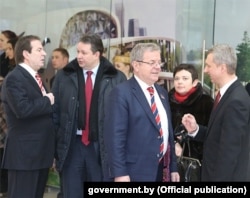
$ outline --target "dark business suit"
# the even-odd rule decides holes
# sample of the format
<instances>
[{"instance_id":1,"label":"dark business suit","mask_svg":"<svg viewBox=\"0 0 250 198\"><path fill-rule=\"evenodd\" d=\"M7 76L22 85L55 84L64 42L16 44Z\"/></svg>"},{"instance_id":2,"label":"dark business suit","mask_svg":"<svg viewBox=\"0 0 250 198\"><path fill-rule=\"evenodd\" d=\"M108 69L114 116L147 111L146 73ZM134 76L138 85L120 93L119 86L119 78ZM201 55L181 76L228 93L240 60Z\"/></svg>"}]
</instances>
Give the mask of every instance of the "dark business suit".
<instances>
[{"instance_id":1,"label":"dark business suit","mask_svg":"<svg viewBox=\"0 0 250 198\"><path fill-rule=\"evenodd\" d=\"M14 171L14 174L19 174L19 172L27 171L29 175L28 177L24 178L20 181L15 180L17 183L20 182L25 185L30 185L30 189L38 189L39 192L35 192L36 198L40 197L40 191L44 191L44 182L46 182L48 170L52 165L54 156L54 149L55 137L51 114L52 112L52 107L48 97L43 97L40 89L36 81L25 69L18 65L13 71L8 74L3 84L2 91L2 99L4 104L4 108L7 116L8 136L6 142L5 152L2 166L10 171ZM25 189L12 189L13 184L9 184L9 189L10 197L19 197L13 191L13 190L18 193L18 191L23 192L19 195L25 194ZM34 178L33 173L37 175L35 177L40 178L40 174L42 174L42 184L38 178L36 182L33 180L28 178ZM45 170L41 172L36 172L39 170ZM9 177L13 176L12 172Z\"/></svg>"},{"instance_id":2,"label":"dark business suit","mask_svg":"<svg viewBox=\"0 0 250 198\"><path fill-rule=\"evenodd\" d=\"M104 130L104 138L107 149L110 170L108 170L109 177L112 178L122 176L129 175L131 181L156 181L157 174L159 163L159 159L157 155L159 153L160 141L158 138L159 134L156 123L149 104L141 88L135 78L133 76L131 79L119 85L112 90L105 113ZM173 141L173 132L171 122L171 117L170 108L168 104L168 96L166 90L155 83L156 92L157 91L167 114L168 120L169 141L171 146L171 155L170 170L177 172L175 152Z\"/></svg>"},{"instance_id":3,"label":"dark business suit","mask_svg":"<svg viewBox=\"0 0 250 198\"><path fill-rule=\"evenodd\" d=\"M202 177L202 181L247 181L247 169L249 158L249 154L250 148L249 144L250 132L250 102L249 97L245 89L237 79L228 89L222 97L215 110L212 112L209 123L207 128L200 126L200 130L194 139L201 140L205 140L204 145Z\"/></svg>"}]
</instances>

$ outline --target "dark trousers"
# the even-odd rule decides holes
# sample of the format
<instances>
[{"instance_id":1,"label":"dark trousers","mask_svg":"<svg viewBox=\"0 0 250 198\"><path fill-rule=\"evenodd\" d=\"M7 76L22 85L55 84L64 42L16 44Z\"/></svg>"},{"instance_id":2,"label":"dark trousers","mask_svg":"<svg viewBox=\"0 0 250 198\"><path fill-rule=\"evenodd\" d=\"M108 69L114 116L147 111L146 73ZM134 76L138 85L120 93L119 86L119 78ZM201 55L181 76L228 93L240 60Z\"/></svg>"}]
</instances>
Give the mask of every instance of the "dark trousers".
<instances>
[{"instance_id":1,"label":"dark trousers","mask_svg":"<svg viewBox=\"0 0 250 198\"><path fill-rule=\"evenodd\" d=\"M48 177L48 174L49 168L45 168L47 169L33 170L28 171L12 170L8 170L8 197L11 198L43 198L43 196L45 189Z\"/></svg>"},{"instance_id":2,"label":"dark trousers","mask_svg":"<svg viewBox=\"0 0 250 198\"><path fill-rule=\"evenodd\" d=\"M163 180L163 168L164 166L163 161L162 159L159 163L158 168L156 179L156 182L162 182Z\"/></svg>"},{"instance_id":3,"label":"dark trousers","mask_svg":"<svg viewBox=\"0 0 250 198\"><path fill-rule=\"evenodd\" d=\"M62 172L63 196L65 198L84 198L84 190L83 185L85 181L102 181L101 167L99 161L99 152L97 148L97 143L90 142L90 144L86 146L81 142L81 136L76 136L75 142L72 145L72 147L65 161Z\"/></svg>"},{"instance_id":4,"label":"dark trousers","mask_svg":"<svg viewBox=\"0 0 250 198\"><path fill-rule=\"evenodd\" d=\"M63 188L62 180L62 176L61 172L57 173L59 174L59 178L60 184L59 191L57 195L57 198L63 198L63 192L62 188Z\"/></svg>"},{"instance_id":5,"label":"dark trousers","mask_svg":"<svg viewBox=\"0 0 250 198\"><path fill-rule=\"evenodd\" d=\"M3 157L4 149L5 148L0 148L0 193L6 193L8 189L8 171L6 169L2 169L1 166Z\"/></svg>"}]
</instances>

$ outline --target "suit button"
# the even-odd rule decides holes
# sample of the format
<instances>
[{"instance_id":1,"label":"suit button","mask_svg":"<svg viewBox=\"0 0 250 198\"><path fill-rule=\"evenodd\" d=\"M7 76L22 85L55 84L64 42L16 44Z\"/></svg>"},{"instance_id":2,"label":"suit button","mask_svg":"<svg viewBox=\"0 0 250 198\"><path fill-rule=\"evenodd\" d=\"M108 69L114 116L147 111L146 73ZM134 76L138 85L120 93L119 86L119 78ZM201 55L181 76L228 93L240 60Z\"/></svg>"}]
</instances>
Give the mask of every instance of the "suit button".
<instances>
[{"instance_id":1,"label":"suit button","mask_svg":"<svg viewBox=\"0 0 250 198\"><path fill-rule=\"evenodd\" d=\"M160 136L156 137L159 139L162 137Z\"/></svg>"},{"instance_id":2,"label":"suit button","mask_svg":"<svg viewBox=\"0 0 250 198\"><path fill-rule=\"evenodd\" d=\"M158 159L160 155L158 153L157 155Z\"/></svg>"}]
</instances>

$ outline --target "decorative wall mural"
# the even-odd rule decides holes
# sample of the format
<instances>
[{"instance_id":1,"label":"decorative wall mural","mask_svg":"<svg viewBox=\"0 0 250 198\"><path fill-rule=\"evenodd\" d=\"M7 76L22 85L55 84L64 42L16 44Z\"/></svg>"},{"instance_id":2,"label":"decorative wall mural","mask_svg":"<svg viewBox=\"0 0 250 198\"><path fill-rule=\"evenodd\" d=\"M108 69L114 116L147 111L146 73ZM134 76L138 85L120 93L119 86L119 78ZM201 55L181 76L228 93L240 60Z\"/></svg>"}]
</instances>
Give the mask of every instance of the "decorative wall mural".
<instances>
[{"instance_id":1,"label":"decorative wall mural","mask_svg":"<svg viewBox=\"0 0 250 198\"><path fill-rule=\"evenodd\" d=\"M76 14L70 18L66 24L61 36L60 43L60 47L69 48L75 45L79 40L82 35L86 33L96 33L100 35L102 39L115 38L117 38L117 22L111 17L109 13L107 13L97 10L86 10L88 11L83 11Z\"/></svg>"}]
</instances>

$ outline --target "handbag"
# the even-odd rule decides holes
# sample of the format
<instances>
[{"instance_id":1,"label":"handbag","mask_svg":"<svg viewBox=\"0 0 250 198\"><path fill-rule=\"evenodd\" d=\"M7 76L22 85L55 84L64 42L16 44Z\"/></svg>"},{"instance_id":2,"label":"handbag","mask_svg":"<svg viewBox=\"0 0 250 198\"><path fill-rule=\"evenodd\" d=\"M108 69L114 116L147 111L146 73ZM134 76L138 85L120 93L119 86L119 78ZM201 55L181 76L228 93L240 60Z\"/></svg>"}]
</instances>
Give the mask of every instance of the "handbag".
<instances>
[{"instance_id":1,"label":"handbag","mask_svg":"<svg viewBox=\"0 0 250 198\"><path fill-rule=\"evenodd\" d=\"M180 177L180 181L183 182L194 182L201 181L201 164L199 160L194 158L182 156L183 157L178 157L177 162L178 166L178 170Z\"/></svg>"},{"instance_id":2,"label":"handbag","mask_svg":"<svg viewBox=\"0 0 250 198\"><path fill-rule=\"evenodd\" d=\"M201 181L201 167L202 167L201 163L199 159L193 158L191 156L190 148L189 139L187 136L187 132L183 131L181 131L182 133L181 132L183 143L183 148L181 154L181 156L177 157L177 162L178 170L180 177L180 181L183 182L196 182ZM186 143L189 148L189 156L183 156L184 151L186 146ZM175 133L178 135L180 135L180 133Z\"/></svg>"}]
</instances>

